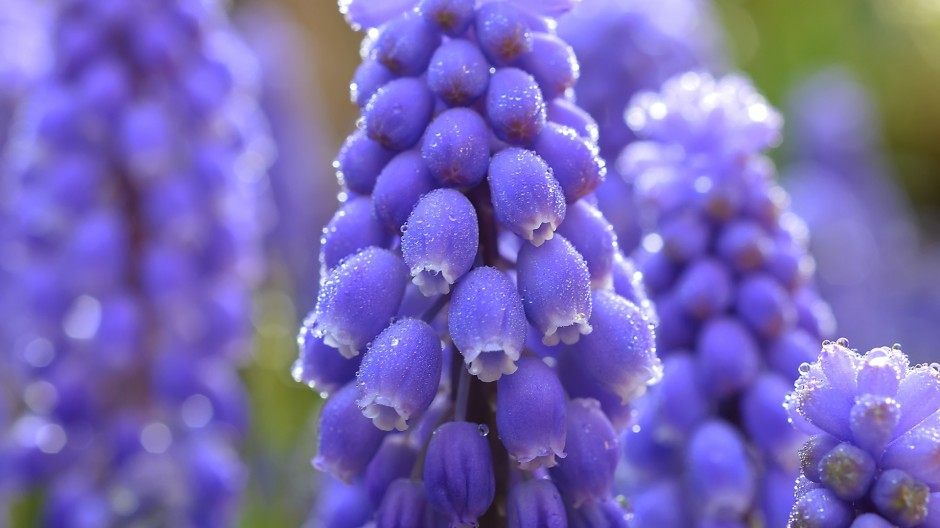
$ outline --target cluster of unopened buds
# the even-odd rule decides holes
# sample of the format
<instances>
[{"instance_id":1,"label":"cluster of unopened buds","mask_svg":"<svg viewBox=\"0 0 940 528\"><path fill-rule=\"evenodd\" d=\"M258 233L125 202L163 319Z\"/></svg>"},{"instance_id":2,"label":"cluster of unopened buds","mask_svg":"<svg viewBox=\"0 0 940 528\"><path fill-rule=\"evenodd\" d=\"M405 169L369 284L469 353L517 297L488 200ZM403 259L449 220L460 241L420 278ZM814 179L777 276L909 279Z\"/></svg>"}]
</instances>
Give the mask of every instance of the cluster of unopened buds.
<instances>
[{"instance_id":1,"label":"cluster of unopened buds","mask_svg":"<svg viewBox=\"0 0 940 528\"><path fill-rule=\"evenodd\" d=\"M321 289L315 309L302 327L295 377L329 396L320 417L318 453L313 465L339 479L368 488L378 526L421 526L433 516L449 525L492 525L498 517L514 526L541 526L553 519L574 526L625 525L625 512L612 498L614 474L620 455L618 432L630 417L628 403L659 378L661 367L655 353L652 317L637 272L619 250L613 230L587 197L605 178L605 163L597 156L595 123L565 96L576 80L579 68L570 48L554 34L551 10L502 1L425 0L393 17L366 38L351 94L363 110L359 126L342 147L335 165L344 188L343 204L323 232Z\"/></svg>"}]
</instances>

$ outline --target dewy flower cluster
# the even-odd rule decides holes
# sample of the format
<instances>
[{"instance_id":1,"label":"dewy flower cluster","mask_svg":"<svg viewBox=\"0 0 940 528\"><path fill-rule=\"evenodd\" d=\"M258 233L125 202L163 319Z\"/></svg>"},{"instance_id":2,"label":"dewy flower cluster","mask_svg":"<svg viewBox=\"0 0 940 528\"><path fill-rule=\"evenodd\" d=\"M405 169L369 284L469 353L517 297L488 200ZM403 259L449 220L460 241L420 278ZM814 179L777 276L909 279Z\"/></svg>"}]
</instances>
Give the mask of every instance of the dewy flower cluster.
<instances>
[{"instance_id":1,"label":"dewy flower cluster","mask_svg":"<svg viewBox=\"0 0 940 528\"><path fill-rule=\"evenodd\" d=\"M643 93L635 98L626 120L644 141L630 144L620 161L624 174L633 178L647 230L637 260L659 315L658 350L664 359L664 380L637 405L639 417L624 441L628 491L634 497L635 527L746 526L756 523L771 527L785 527L798 465L796 451L804 439L791 428L782 405L802 362L810 360L832 322L809 284L813 265L805 249L805 234L798 219L786 210L786 196L775 183L773 166L760 152L777 142L782 119L745 79L731 76L716 80L707 74L687 73L668 80L660 93Z\"/></svg>"},{"instance_id":2,"label":"dewy flower cluster","mask_svg":"<svg viewBox=\"0 0 940 528\"><path fill-rule=\"evenodd\" d=\"M617 433L630 413L626 404L660 376L649 309L635 269L619 251L613 229L586 197L604 180L605 166L597 155L595 122L567 97L579 71L571 49L555 35L552 16L568 8L567 3L448 0L424 0L385 19L362 2L346 6L352 22L384 24L363 43L363 60L354 77L351 97L363 109L359 127L342 146L335 165L344 188L344 202L323 232L321 287L316 308L301 328L295 377L330 395L321 413L316 467L369 492L376 526L431 526L448 525L573 526L623 526L625 513L610 496L620 450Z\"/></svg>"},{"instance_id":3,"label":"dewy flower cluster","mask_svg":"<svg viewBox=\"0 0 940 528\"><path fill-rule=\"evenodd\" d=\"M849 348L845 339L835 343L825 342L817 361L801 365L795 391L788 397L788 406L796 426L811 437L801 452L802 469L796 492L797 498L790 521L791 528L931 528L940 526L940 364L911 367L899 346L876 348L862 355Z\"/></svg>"},{"instance_id":4,"label":"dewy flower cluster","mask_svg":"<svg viewBox=\"0 0 940 528\"><path fill-rule=\"evenodd\" d=\"M57 3L53 25L53 68L25 103L11 141L11 169L4 179L4 215L15 220L2 246L5 307L2 358L4 380L20 395L8 438L3 438L2 473L21 491L43 489L42 523L47 526L223 526L232 524L245 471L234 450L247 428L245 394L234 367L250 337L250 286L258 272L253 189L265 168L264 137L249 83L251 68L216 2L73 0Z\"/></svg>"}]
</instances>

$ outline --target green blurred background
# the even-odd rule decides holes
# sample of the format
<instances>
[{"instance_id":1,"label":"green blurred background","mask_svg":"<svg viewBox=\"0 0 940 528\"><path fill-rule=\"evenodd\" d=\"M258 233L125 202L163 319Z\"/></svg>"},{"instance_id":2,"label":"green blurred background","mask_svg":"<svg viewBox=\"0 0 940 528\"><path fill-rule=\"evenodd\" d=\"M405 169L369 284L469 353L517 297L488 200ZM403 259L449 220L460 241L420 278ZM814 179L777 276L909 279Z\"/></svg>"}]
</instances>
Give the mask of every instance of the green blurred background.
<instances>
[{"instance_id":1,"label":"green blurred background","mask_svg":"<svg viewBox=\"0 0 940 528\"><path fill-rule=\"evenodd\" d=\"M748 74L773 105L781 109L790 90L807 76L827 66L841 65L847 68L871 91L884 126L883 134L900 182L917 210L925 238L938 242L940 219L935 211L940 201L940 0L715 0L716 11L726 32L726 47L734 66ZM301 526L313 500L314 473L308 462L314 452L313 424L319 399L315 393L290 379L290 366L296 354L294 336L298 324L295 305L284 292L272 287L258 296L258 351L255 364L243 372L253 398L254 427L250 442L251 486L243 517L244 527ZM307 62L304 83L324 133L324 147L332 155L353 127L359 110L348 99L348 83L359 60L359 36L347 27L332 0L267 0L281 8L295 21L305 42ZM328 158L318 166L309 168L309 177L322 179L326 197L338 192ZM324 200L320 217L325 222L333 212L330 200Z\"/></svg>"}]
</instances>

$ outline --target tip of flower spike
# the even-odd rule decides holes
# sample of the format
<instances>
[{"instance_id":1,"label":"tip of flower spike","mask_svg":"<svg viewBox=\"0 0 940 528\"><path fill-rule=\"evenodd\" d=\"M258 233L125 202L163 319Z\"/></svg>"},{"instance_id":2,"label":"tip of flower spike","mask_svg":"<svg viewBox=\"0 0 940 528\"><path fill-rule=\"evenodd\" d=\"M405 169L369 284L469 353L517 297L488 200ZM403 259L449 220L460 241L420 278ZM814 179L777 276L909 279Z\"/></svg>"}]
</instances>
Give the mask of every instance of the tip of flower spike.
<instances>
[{"instance_id":1,"label":"tip of flower spike","mask_svg":"<svg viewBox=\"0 0 940 528\"><path fill-rule=\"evenodd\" d=\"M409 10L416 4L418 0L338 0L338 8L349 26L355 31L376 28Z\"/></svg>"},{"instance_id":2,"label":"tip of flower spike","mask_svg":"<svg viewBox=\"0 0 940 528\"><path fill-rule=\"evenodd\" d=\"M714 150L717 143L719 150L728 154L753 153L776 145L781 138L782 118L745 77L730 75L717 80L708 74L694 71L678 75L666 81L659 93L643 92L634 97L625 115L628 126L641 136L659 141L679 144L691 152Z\"/></svg>"}]
</instances>

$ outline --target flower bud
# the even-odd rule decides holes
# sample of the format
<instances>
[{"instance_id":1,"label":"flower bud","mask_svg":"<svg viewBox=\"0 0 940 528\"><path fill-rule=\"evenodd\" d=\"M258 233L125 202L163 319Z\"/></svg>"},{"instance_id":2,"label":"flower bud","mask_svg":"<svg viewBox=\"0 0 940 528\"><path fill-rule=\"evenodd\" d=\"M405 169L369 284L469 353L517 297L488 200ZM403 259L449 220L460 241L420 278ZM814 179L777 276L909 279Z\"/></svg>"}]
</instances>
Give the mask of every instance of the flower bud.
<instances>
[{"instance_id":1,"label":"flower bud","mask_svg":"<svg viewBox=\"0 0 940 528\"><path fill-rule=\"evenodd\" d=\"M394 151L402 151L414 146L422 136L432 116L434 108L434 95L422 80L410 77L392 80L376 91L368 103L363 114L367 136L385 148Z\"/></svg>"},{"instance_id":2,"label":"flower bud","mask_svg":"<svg viewBox=\"0 0 940 528\"><path fill-rule=\"evenodd\" d=\"M790 518L790 526L796 526L810 528L827 528L848 526L854 517L854 512L850 506L840 500L830 491L824 488L819 488L811 490L797 500Z\"/></svg>"},{"instance_id":3,"label":"flower bud","mask_svg":"<svg viewBox=\"0 0 940 528\"><path fill-rule=\"evenodd\" d=\"M533 479L515 484L510 490L507 502L507 520L509 528L567 528L568 524L563 501L560 494L555 486L549 479Z\"/></svg>"},{"instance_id":4,"label":"flower bud","mask_svg":"<svg viewBox=\"0 0 940 528\"><path fill-rule=\"evenodd\" d=\"M438 98L450 107L470 105L485 94L490 81L489 64L477 46L469 41L461 39L453 39L444 43L435 51L428 69L427 78L428 85Z\"/></svg>"},{"instance_id":5,"label":"flower bud","mask_svg":"<svg viewBox=\"0 0 940 528\"><path fill-rule=\"evenodd\" d=\"M696 348L699 368L699 377L706 392L714 398L719 399L731 396L746 388L753 383L758 374L761 364L759 346L750 332L737 318L725 316L713 318L707 321L702 328Z\"/></svg>"},{"instance_id":6,"label":"flower bud","mask_svg":"<svg viewBox=\"0 0 940 528\"><path fill-rule=\"evenodd\" d=\"M431 437L425 459L423 477L428 500L433 508L444 515L453 526L464 524L476 526L478 518L488 510L493 501L495 493L495 481L490 448L481 425L467 422L448 422L438 428Z\"/></svg>"},{"instance_id":7,"label":"flower bud","mask_svg":"<svg viewBox=\"0 0 940 528\"><path fill-rule=\"evenodd\" d=\"M565 411L566 399L565 392L556 373L541 360L527 357L517 361L518 370L511 375L501 377L498 382L496 417L499 438L505 446L511 457L518 461L522 469L531 471L539 467L553 467L556 463L556 457L564 459L566 428Z\"/></svg>"},{"instance_id":8,"label":"flower bud","mask_svg":"<svg viewBox=\"0 0 940 528\"><path fill-rule=\"evenodd\" d=\"M364 484L366 488L373 505L380 505L390 485L397 479L409 478L419 457L419 448L406 434L388 434L384 439L380 447L367 466L365 472Z\"/></svg>"},{"instance_id":9,"label":"flower bud","mask_svg":"<svg viewBox=\"0 0 940 528\"><path fill-rule=\"evenodd\" d=\"M372 54L376 60L396 75L414 76L422 74L427 67L433 52L439 45L441 38L432 25L416 13L409 12L388 22L382 29L372 47Z\"/></svg>"},{"instance_id":10,"label":"flower bud","mask_svg":"<svg viewBox=\"0 0 940 528\"><path fill-rule=\"evenodd\" d=\"M497 66L505 66L518 57L521 53L531 50L532 44L532 36L526 16L520 9L510 2L491 2L481 5L476 14L475 27L475 34L481 48L491 63Z\"/></svg>"},{"instance_id":11,"label":"flower bud","mask_svg":"<svg viewBox=\"0 0 940 528\"><path fill-rule=\"evenodd\" d=\"M344 357L350 358L359 354L360 350L386 327L390 319L394 316L403 297L406 283L407 269L399 257L386 250L373 247L369 247L346 259L330 272L321 286L316 306L313 333L315 337L322 337L327 345L338 349Z\"/></svg>"},{"instance_id":12,"label":"flower bud","mask_svg":"<svg viewBox=\"0 0 940 528\"><path fill-rule=\"evenodd\" d=\"M918 481L902 470L896 469L888 469L879 476L871 492L871 499L881 515L901 528L909 528L920 525L928 516L928 505L931 501L930 488L923 483Z\"/></svg>"},{"instance_id":13,"label":"flower bud","mask_svg":"<svg viewBox=\"0 0 940 528\"><path fill-rule=\"evenodd\" d=\"M486 97L486 114L496 137L512 145L523 146L530 145L540 133L546 123L546 109L541 90L533 77L527 73L516 68L500 68L492 77Z\"/></svg>"},{"instance_id":14,"label":"flower bud","mask_svg":"<svg viewBox=\"0 0 940 528\"><path fill-rule=\"evenodd\" d=\"M563 191L568 204L573 203L594 191L604 181L606 174L606 165L595 144L589 139L579 136L574 129L554 123L547 123L533 144L534 151L552 168L553 174Z\"/></svg>"},{"instance_id":15,"label":"flower bud","mask_svg":"<svg viewBox=\"0 0 940 528\"><path fill-rule=\"evenodd\" d=\"M453 108L440 113L429 126L423 140L421 148L422 157L435 181L444 187L471 187L480 183L486 175L490 162L489 132L483 118L474 110L463 108Z\"/></svg>"},{"instance_id":16,"label":"flower bud","mask_svg":"<svg viewBox=\"0 0 940 528\"><path fill-rule=\"evenodd\" d=\"M468 365L470 373L486 382L498 380L503 374L511 374L516 371L515 361L519 359L525 342L527 324L522 302L512 282L505 273L490 267L481 267L473 270L460 280L454 290L448 312L448 327L452 340Z\"/></svg>"},{"instance_id":17,"label":"flower bud","mask_svg":"<svg viewBox=\"0 0 940 528\"><path fill-rule=\"evenodd\" d=\"M790 297L782 286L768 275L760 274L751 274L740 282L735 306L742 319L761 337L772 339L795 322L796 316Z\"/></svg>"},{"instance_id":18,"label":"flower bud","mask_svg":"<svg viewBox=\"0 0 940 528\"><path fill-rule=\"evenodd\" d=\"M876 470L875 461L864 451L844 441L831 450L820 460L818 471L822 483L840 499L851 502L859 499L865 496L874 478Z\"/></svg>"},{"instance_id":19,"label":"flower bud","mask_svg":"<svg viewBox=\"0 0 940 528\"><path fill-rule=\"evenodd\" d=\"M540 246L525 244L519 252L517 260L518 286L528 320L543 336L543 344L556 346L560 341L568 344L574 344L584 335L590 334L592 328L588 321L591 315L590 275L584 259L567 240L560 236L549 240Z\"/></svg>"},{"instance_id":20,"label":"flower bud","mask_svg":"<svg viewBox=\"0 0 940 528\"><path fill-rule=\"evenodd\" d=\"M419 483L406 478L401 478L391 483L376 513L375 528L425 528L431 526L430 511L423 486Z\"/></svg>"},{"instance_id":21,"label":"flower bud","mask_svg":"<svg viewBox=\"0 0 940 528\"><path fill-rule=\"evenodd\" d=\"M320 259L322 264L328 269L332 269L344 258L351 255L368 246L387 247L389 243L389 236L383 226L372 213L372 203L368 198L358 197L352 197L338 210L324 229L321 244Z\"/></svg>"},{"instance_id":22,"label":"flower bud","mask_svg":"<svg viewBox=\"0 0 940 528\"><path fill-rule=\"evenodd\" d=\"M437 186L419 152L415 150L410 150L401 153L391 159L378 175L372 194L375 215L389 231L398 234L420 197L428 193Z\"/></svg>"},{"instance_id":23,"label":"flower bud","mask_svg":"<svg viewBox=\"0 0 940 528\"><path fill-rule=\"evenodd\" d=\"M565 91L574 86L578 77L579 69L577 60L571 47L558 37L547 33L533 33L531 40L531 49L520 54L515 64L532 75L541 87L546 100L551 100L563 95Z\"/></svg>"},{"instance_id":24,"label":"flower bud","mask_svg":"<svg viewBox=\"0 0 940 528\"><path fill-rule=\"evenodd\" d=\"M393 151L387 149L369 137L365 131L357 130L346 139L334 163L337 173L337 177L341 184L353 192L362 195L367 195L371 193L376 183L377 178L385 165L394 155Z\"/></svg>"},{"instance_id":25,"label":"flower bud","mask_svg":"<svg viewBox=\"0 0 940 528\"><path fill-rule=\"evenodd\" d=\"M379 448L385 433L373 426L372 422L363 416L357 405L358 390L355 383L348 383L328 399L322 409L318 428L319 436L319 444L317 454L312 463L318 470L332 474L334 477L347 483L354 477L361 473Z\"/></svg>"},{"instance_id":26,"label":"flower bud","mask_svg":"<svg viewBox=\"0 0 940 528\"><path fill-rule=\"evenodd\" d=\"M376 427L386 431L394 429L401 431L407 430L409 418L426 410L433 400L440 380L442 365L442 347L437 333L424 321L416 319L403 319L393 323L378 335L363 359L357 377L361 397L358 402L364 416L373 420Z\"/></svg>"},{"instance_id":27,"label":"flower bud","mask_svg":"<svg viewBox=\"0 0 940 528\"><path fill-rule=\"evenodd\" d=\"M557 228L556 233L565 237L583 257L587 265L591 279L592 288L596 289L601 288L606 289L611 287L613 282L612 270L615 258L618 252L617 239L612 227L597 209L582 199L568 206L564 222Z\"/></svg>"},{"instance_id":28,"label":"flower bud","mask_svg":"<svg viewBox=\"0 0 940 528\"><path fill-rule=\"evenodd\" d=\"M437 27L442 33L453 37L463 34L473 22L475 12L473 0L420 0L417 8L419 13L431 24Z\"/></svg>"}]
</instances>

